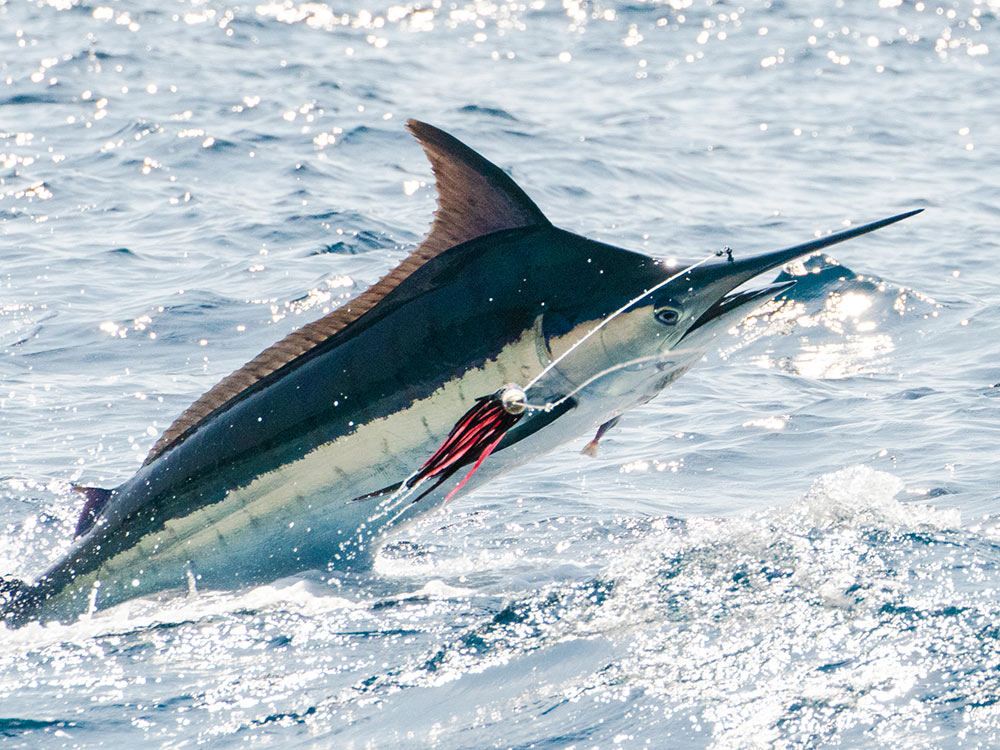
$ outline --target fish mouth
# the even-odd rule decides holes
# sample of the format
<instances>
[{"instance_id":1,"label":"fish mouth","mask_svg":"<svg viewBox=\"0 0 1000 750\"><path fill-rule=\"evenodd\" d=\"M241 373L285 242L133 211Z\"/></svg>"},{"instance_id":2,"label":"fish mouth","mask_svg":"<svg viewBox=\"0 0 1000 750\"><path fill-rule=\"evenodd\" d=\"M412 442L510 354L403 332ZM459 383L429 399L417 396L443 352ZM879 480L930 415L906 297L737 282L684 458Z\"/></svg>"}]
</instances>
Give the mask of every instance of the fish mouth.
<instances>
[{"instance_id":1,"label":"fish mouth","mask_svg":"<svg viewBox=\"0 0 1000 750\"><path fill-rule=\"evenodd\" d=\"M788 290L795 281L773 283L758 289L734 291L755 277L827 247L875 231L919 213L924 209L917 209L828 235L780 250L739 260L731 259L696 268L684 277L699 299L702 310L684 336L697 332L704 332L708 323L713 323L712 330L718 330L723 321L733 324L756 307Z\"/></svg>"},{"instance_id":2,"label":"fish mouth","mask_svg":"<svg viewBox=\"0 0 1000 750\"><path fill-rule=\"evenodd\" d=\"M730 324L734 324L754 310L790 289L797 284L795 280L772 283L761 288L740 291L728 294L717 301L690 327L686 335L691 334L699 328L705 325L716 321L720 322L724 320Z\"/></svg>"}]
</instances>

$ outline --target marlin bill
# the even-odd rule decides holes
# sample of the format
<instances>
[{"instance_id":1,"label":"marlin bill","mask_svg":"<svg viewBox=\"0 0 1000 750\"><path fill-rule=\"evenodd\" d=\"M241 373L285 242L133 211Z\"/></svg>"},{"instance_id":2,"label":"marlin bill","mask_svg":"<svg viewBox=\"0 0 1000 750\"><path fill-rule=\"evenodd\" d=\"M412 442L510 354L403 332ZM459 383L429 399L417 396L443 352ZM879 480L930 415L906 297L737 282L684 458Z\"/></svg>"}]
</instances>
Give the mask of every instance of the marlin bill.
<instances>
[{"instance_id":1,"label":"marlin bill","mask_svg":"<svg viewBox=\"0 0 1000 750\"><path fill-rule=\"evenodd\" d=\"M693 366L724 332L762 304L786 292L794 281L745 289L744 283L795 259L912 216L914 210L753 258L709 256L679 272L646 255L593 241L553 226L530 198L503 171L446 132L412 120L406 125L425 150L436 178L439 205L427 238L397 267L356 298L277 342L201 396L161 435L135 476L113 489L80 487L84 501L71 550L34 582L0 579L0 622L16 625L33 619L64 620L132 598L196 583L202 589L231 589L309 570L366 566L387 531L496 476L516 468L584 434L597 434L588 449L628 410L647 401Z\"/></svg>"}]
</instances>

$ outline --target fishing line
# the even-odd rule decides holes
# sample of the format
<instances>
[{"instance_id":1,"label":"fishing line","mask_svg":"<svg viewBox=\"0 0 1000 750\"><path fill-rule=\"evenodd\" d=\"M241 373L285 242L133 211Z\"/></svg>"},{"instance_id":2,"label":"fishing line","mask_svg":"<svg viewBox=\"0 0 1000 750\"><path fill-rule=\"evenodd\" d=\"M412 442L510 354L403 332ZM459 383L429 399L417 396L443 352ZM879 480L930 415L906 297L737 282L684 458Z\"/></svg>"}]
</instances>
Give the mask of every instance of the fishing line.
<instances>
[{"instance_id":1,"label":"fishing line","mask_svg":"<svg viewBox=\"0 0 1000 750\"><path fill-rule=\"evenodd\" d=\"M404 501L410 497L420 487L424 480L419 480L411 487L407 484L419 473L420 469L418 469L405 479L400 485L386 500L379 504L378 511L367 519L369 524L382 518L395 510L399 503ZM404 506L400 511L387 520L387 525L393 525L406 511L408 506Z\"/></svg>"}]
</instances>

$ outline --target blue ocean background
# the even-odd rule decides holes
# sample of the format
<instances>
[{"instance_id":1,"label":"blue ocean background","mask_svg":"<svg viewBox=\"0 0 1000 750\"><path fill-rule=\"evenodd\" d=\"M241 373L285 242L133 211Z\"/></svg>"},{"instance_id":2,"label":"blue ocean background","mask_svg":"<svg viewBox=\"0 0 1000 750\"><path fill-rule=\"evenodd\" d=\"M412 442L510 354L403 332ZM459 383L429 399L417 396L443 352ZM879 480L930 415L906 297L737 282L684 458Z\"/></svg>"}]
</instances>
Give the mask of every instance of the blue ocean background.
<instances>
[{"instance_id":1,"label":"blue ocean background","mask_svg":"<svg viewBox=\"0 0 1000 750\"><path fill-rule=\"evenodd\" d=\"M272 342L360 292L399 262L427 231L435 205L430 167L402 124L411 116L449 130L507 170L559 227L680 263L729 245L740 256L784 247L829 231L921 206L923 214L785 270L800 279L788 302L768 308L725 336L720 350L605 437L597 460L578 455L587 436L393 534L372 569L327 576L321 570L234 592L169 592L65 624L0 628L0 747L5 748L681 748L986 748L1000 745L1000 245L1000 4L995 0L752 1L424 0L414 3L0 0L0 577L33 577L67 548L82 501L70 484L113 486L130 477L161 431L196 397Z\"/></svg>"}]
</instances>

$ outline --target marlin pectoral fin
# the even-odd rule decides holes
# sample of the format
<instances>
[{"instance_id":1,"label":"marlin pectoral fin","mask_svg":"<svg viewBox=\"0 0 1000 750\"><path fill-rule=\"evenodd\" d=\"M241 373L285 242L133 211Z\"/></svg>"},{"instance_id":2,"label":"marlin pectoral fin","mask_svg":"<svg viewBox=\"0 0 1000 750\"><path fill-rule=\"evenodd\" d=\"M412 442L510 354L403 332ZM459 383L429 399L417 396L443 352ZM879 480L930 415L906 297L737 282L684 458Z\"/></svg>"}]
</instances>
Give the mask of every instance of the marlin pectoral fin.
<instances>
[{"instance_id":1,"label":"marlin pectoral fin","mask_svg":"<svg viewBox=\"0 0 1000 750\"><path fill-rule=\"evenodd\" d=\"M112 496L114 490L92 487L73 486L72 490L84 495L86 500L75 529L74 537L80 537L92 528L100 512Z\"/></svg>"},{"instance_id":2,"label":"marlin pectoral fin","mask_svg":"<svg viewBox=\"0 0 1000 750\"><path fill-rule=\"evenodd\" d=\"M581 454L593 458L597 456L599 442L606 432L618 424L623 415L618 415L602 424L598 429L594 438L581 450Z\"/></svg>"}]
</instances>

